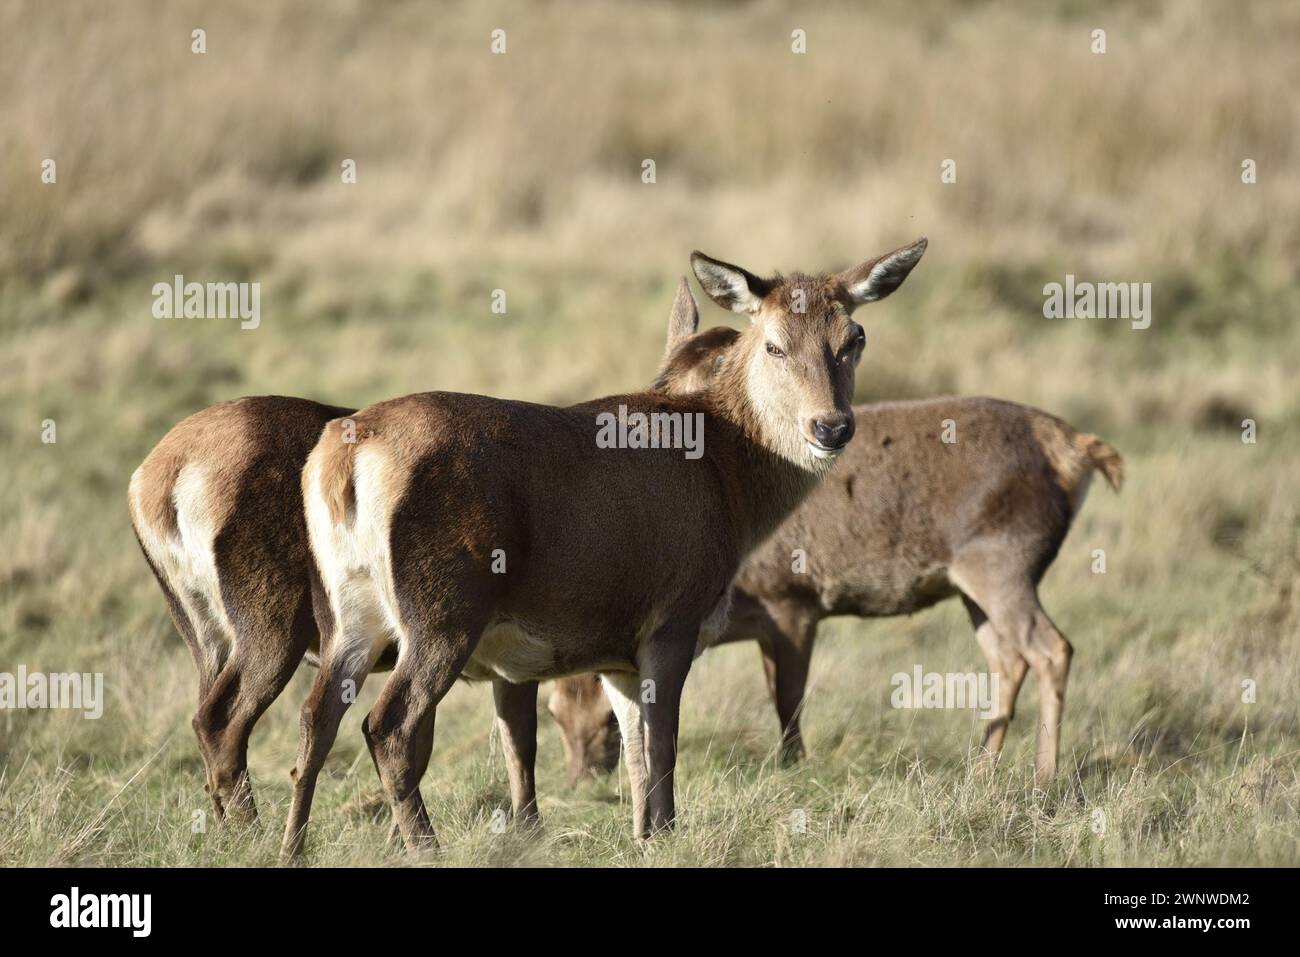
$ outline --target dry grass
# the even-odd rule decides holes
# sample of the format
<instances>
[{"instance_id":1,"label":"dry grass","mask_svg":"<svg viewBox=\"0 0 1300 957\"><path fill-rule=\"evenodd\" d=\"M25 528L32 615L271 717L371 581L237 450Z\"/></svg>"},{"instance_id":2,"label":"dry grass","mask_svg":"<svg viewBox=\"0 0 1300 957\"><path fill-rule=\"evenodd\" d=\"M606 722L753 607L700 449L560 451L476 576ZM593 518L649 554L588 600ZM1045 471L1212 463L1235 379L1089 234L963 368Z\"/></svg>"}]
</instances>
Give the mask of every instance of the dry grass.
<instances>
[{"instance_id":1,"label":"dry grass","mask_svg":"<svg viewBox=\"0 0 1300 957\"><path fill-rule=\"evenodd\" d=\"M0 502L0 669L104 671L110 704L99 722L48 712L0 712L0 863L264 863L273 860L306 681L300 674L255 735L251 764L269 827L255 836L191 832L192 812L208 807L191 732L193 671L132 540L124 506L126 476L179 417L220 398L273 391L357 403L432 387L563 403L649 380L674 283L694 247L762 269L838 266L927 234L932 248L899 297L863 311L870 344L859 378L862 397L987 392L1050 409L1118 445L1132 477L1121 497L1095 489L1045 586L1045 603L1077 647L1064 738L1068 775L1047 795L1028 787L1034 691L1027 689L1002 772L983 778L967 762L980 728L966 713L896 711L887 704L893 672L979 668L979 654L958 607L903 620L826 624L806 724L813 758L795 771L773 765L774 726L754 648L720 648L697 663L686 695L680 833L645 850L630 843L617 781L566 792L555 730L544 722L540 778L548 830L539 842L493 833L488 821L507 796L485 688L458 687L443 705L427 793L451 863L678 864L1300 864L1297 688L1300 684L1300 404L1294 384L1300 213L1297 161L1300 12L1292 3L904 4L788 6L783 3L328 4L27 3L0 11L0 407L5 479ZM355 710L348 718L318 799L315 863L389 862ZM152 319L149 288L173 275L263 283L262 328ZM1154 324L1042 319L1042 286L1065 275L1153 283ZM506 27L510 52L489 56L488 33ZM1093 27L1106 27L1110 53L1087 52ZM1258 445L1239 441L1241 418L1259 421ZM193 27L208 30L208 54L188 52ZM39 184L43 158L57 159L58 185ZM788 52L793 28L808 31L808 55ZM358 161L357 185L338 182L342 158ZM488 311L493 288L508 291L508 315ZM1092 549L1107 549L1108 574L1090 574ZM39 443L44 418L58 421L58 444ZM1259 183L1240 183L1245 157L1258 161ZM958 183L939 182L943 159L958 161ZM657 183L640 182L642 159L656 159ZM1259 682L1256 703L1240 701L1244 678Z\"/></svg>"}]
</instances>

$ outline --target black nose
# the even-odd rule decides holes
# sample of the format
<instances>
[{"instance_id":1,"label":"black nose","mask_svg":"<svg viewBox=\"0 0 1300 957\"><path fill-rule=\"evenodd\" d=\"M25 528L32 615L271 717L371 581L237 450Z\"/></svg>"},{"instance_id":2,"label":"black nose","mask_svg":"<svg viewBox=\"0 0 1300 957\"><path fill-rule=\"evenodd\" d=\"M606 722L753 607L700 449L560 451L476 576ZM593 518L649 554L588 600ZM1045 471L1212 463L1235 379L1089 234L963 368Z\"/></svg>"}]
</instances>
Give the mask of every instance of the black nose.
<instances>
[{"instance_id":1,"label":"black nose","mask_svg":"<svg viewBox=\"0 0 1300 957\"><path fill-rule=\"evenodd\" d=\"M818 419L814 419L812 423L813 433L819 445L826 449L837 449L843 447L853 436L853 415L846 413L836 413Z\"/></svg>"}]
</instances>

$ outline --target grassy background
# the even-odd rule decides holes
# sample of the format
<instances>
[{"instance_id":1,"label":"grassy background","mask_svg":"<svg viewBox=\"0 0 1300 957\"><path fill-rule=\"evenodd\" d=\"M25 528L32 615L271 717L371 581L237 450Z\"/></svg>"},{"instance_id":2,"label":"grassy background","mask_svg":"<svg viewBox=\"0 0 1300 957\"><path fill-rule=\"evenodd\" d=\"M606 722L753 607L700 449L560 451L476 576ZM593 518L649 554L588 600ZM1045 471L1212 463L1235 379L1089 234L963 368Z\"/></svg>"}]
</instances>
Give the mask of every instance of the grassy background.
<instances>
[{"instance_id":1,"label":"grassy background","mask_svg":"<svg viewBox=\"0 0 1300 957\"><path fill-rule=\"evenodd\" d=\"M284 393L354 404L435 387L562 403L647 383L654 369L673 285L695 247L759 270L841 267L927 234L931 250L899 296L859 314L869 331L859 398L984 392L1041 406L1107 438L1125 453L1131 480L1120 497L1096 487L1044 586L1045 605L1076 646L1058 787L1037 795L1030 786L1035 688L1026 686L1001 771L982 778L968 764L981 727L970 712L892 710L890 675L984 667L960 606L878 623L843 618L823 624L804 729L812 757L793 771L774 765L775 725L753 646L714 650L692 670L683 719L678 832L644 849L630 841L625 787L617 779L567 791L556 729L543 719L539 779L546 834L535 842L492 832L491 812L509 803L487 687L458 686L444 702L425 794L445 849L428 860L467 864L1300 864L1300 587L1300 400L1297 389L1300 234L1300 8L1278 3L889 3L798 8L784 3L230 3L28 3L0 12L0 458L0 670L103 671L108 702L99 722L59 712L0 712L0 864L270 863L284 818L305 670L258 726L250 759L265 826L252 837L190 827L208 803L190 722L194 672L130 533L124 494L129 473L174 421L210 402L245 394ZM359 724L379 680L346 719L317 796L310 863L394 862ZM1152 282L1155 321L1141 333L1118 321L1043 319L1042 286L1070 272L1082 279ZM152 319L150 287L180 271L190 279L262 283L262 324ZM507 29L507 55L488 54L490 30ZM1241 443L1241 418L1258 420L1258 444ZM1088 52L1093 28L1107 29L1108 53ZM193 28L207 29L207 54L189 53ZM808 54L790 53L792 29L807 30ZM58 184L39 182L44 158L57 160ZM342 159L357 161L358 183L340 184ZM507 290L509 313L490 313L494 288ZM1107 574L1090 573L1092 549L1107 550ZM1241 183L1242 159L1258 162L1258 183ZM957 184L940 183L942 160L957 161ZM640 182L642 159L657 161L657 183ZM57 444L40 443L45 418L57 420ZM1242 680L1258 682L1256 703L1241 702Z\"/></svg>"}]
</instances>

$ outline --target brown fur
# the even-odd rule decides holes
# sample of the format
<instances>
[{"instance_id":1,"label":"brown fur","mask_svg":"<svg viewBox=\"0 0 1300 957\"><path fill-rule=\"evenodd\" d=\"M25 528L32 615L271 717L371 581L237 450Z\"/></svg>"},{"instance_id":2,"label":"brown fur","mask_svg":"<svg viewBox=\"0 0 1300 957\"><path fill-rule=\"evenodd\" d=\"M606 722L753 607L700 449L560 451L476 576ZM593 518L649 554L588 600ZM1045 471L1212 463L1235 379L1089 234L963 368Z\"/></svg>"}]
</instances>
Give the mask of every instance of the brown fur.
<instances>
[{"instance_id":1,"label":"brown fur","mask_svg":"<svg viewBox=\"0 0 1300 957\"><path fill-rule=\"evenodd\" d=\"M402 835L410 848L430 844L434 834L418 788L431 750L435 707L459 675L492 679L500 686L594 670L629 704L647 680L656 691L635 721L626 707L617 711L628 749L635 831L640 837L671 826L679 696L704 623L715 617L742 557L766 537L815 485L852 433L850 398L862 340L847 307L891 292L924 251L923 241L874 261L848 294L833 275L764 282L730 265L695 254L696 274L714 301L752 316L706 390L681 397L649 392L610 397L564 409L469 395L425 393L374 405L355 414L358 436L350 470L341 469L336 430L328 427L303 472L312 552L339 620L304 710L293 803L283 845L290 854L300 848L317 777L345 709L344 682L363 682L389 628L402 646L396 668L362 727ZM598 416L628 412L698 414L704 417L703 459L687 460L681 449L597 448ZM536 822L528 728L500 706L516 813L529 825ZM347 483L354 491L352 518L339 523L336 490ZM381 476L363 498L357 479L363 467ZM675 308L694 310L684 281ZM804 290L805 309L791 309L793 290ZM509 563L502 574L492 568L500 551Z\"/></svg>"}]
</instances>

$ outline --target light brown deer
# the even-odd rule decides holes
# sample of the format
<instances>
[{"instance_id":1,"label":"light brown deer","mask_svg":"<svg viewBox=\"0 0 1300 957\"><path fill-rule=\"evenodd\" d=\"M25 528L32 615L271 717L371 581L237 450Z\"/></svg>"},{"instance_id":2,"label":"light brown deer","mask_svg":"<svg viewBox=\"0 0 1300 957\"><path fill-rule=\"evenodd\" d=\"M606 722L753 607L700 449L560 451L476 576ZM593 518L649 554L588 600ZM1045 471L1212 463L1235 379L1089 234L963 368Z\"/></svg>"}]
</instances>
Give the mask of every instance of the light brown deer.
<instances>
[{"instance_id":1,"label":"light brown deer","mask_svg":"<svg viewBox=\"0 0 1300 957\"><path fill-rule=\"evenodd\" d=\"M303 470L304 503L322 615L322 667L306 703L284 849L300 850L317 777L354 692L389 645L399 647L396 666L362 728L401 835L409 849L433 844L433 829L418 788L432 749L435 708L458 676L493 680L516 817L535 823L535 685L526 695L519 684L586 671L601 672L622 731L633 790L633 833L643 837L673 826L673 778L680 693L702 632L721 629L730 583L741 561L810 491L853 436L851 396L865 337L849 313L896 290L924 252L923 240L839 274L766 279L696 252L691 262L705 292L721 306L751 316L704 390L677 399L652 390L560 408L469 395L429 392L381 403L355 413L355 442L335 423L329 424ZM633 422L636 415L677 417L656 423L702 421L703 444L697 459L676 448L602 447L598 439L614 415ZM693 332L699 316L683 279L674 312L676 325Z\"/></svg>"},{"instance_id":2,"label":"light brown deer","mask_svg":"<svg viewBox=\"0 0 1300 957\"><path fill-rule=\"evenodd\" d=\"M1041 607L1036 590L1080 508L1095 469L1118 491L1123 477L1122 457L1109 444L1037 409L995 399L950 397L855 406L857 437L828 477L766 543L753 552L736 578L730 624L719 643L752 638L760 643L769 687L781 723L783 757L791 760L803 754L800 717L818 621L829 615L890 616L913 613L954 595L962 598L991 671L1000 675L996 713L986 729L984 746L994 759L999 755L1023 679L1031 668L1040 682L1040 709L1035 768L1040 785L1054 778L1071 646ZM560 725L570 769L610 769L598 731L610 710L590 695L590 675L557 682L548 706ZM657 386L674 395L699 389L738 339L733 330L715 329L673 346ZM953 443L943 441L946 421L951 419Z\"/></svg>"},{"instance_id":3,"label":"light brown deer","mask_svg":"<svg viewBox=\"0 0 1300 957\"><path fill-rule=\"evenodd\" d=\"M164 594L174 624L188 646L198 672L199 705L192 722L207 773L206 787L219 818L245 822L257 817L246 765L249 736L259 717L284 688L308 649L317 643L309 580L309 556L301 493L301 468L327 421L349 414L350 410L301 399L265 395L216 404L183 420L158 443L130 479L128 502L137 538Z\"/></svg>"}]
</instances>

